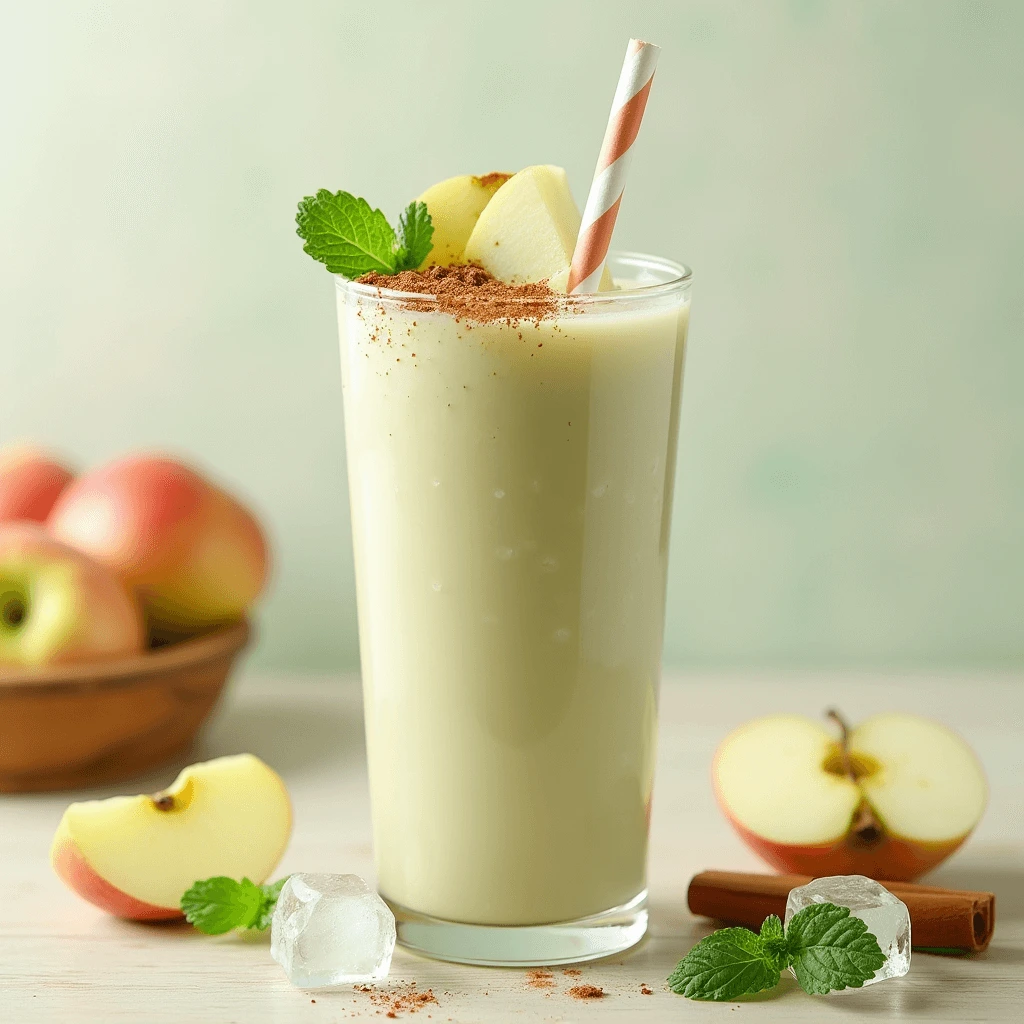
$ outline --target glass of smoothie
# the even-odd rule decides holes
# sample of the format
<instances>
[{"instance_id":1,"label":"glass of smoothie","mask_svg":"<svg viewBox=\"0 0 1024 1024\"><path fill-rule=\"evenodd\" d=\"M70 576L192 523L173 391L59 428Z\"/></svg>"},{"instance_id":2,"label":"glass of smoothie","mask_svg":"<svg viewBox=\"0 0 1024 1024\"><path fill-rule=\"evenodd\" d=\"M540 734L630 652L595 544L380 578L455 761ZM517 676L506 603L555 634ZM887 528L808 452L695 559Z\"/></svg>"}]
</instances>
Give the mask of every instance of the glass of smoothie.
<instances>
[{"instance_id":1,"label":"glass of smoothie","mask_svg":"<svg viewBox=\"0 0 1024 1024\"><path fill-rule=\"evenodd\" d=\"M539 287L509 287L496 298L475 297L470 273L410 292L399 275L389 287L336 278L373 831L379 889L396 914L399 942L424 954L461 962L526 965L575 962L615 953L635 944L646 931L646 870L676 444L691 280L689 270L665 259L622 252L607 259L615 290L566 297Z\"/></svg>"}]
</instances>

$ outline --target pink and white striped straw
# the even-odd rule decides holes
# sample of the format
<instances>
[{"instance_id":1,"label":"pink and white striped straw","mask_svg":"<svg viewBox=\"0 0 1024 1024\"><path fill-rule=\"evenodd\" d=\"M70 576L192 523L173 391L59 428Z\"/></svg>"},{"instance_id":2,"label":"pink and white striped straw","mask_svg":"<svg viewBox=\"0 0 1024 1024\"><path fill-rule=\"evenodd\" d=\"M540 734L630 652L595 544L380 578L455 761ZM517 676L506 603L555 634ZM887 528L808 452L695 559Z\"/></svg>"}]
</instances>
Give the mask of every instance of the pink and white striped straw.
<instances>
[{"instance_id":1,"label":"pink and white striped straw","mask_svg":"<svg viewBox=\"0 0 1024 1024\"><path fill-rule=\"evenodd\" d=\"M659 46L637 39L630 39L612 106L601 151L588 197L571 265L567 286L567 293L585 293L597 291L608 252L628 169L633 144L640 128L660 50Z\"/></svg>"}]
</instances>

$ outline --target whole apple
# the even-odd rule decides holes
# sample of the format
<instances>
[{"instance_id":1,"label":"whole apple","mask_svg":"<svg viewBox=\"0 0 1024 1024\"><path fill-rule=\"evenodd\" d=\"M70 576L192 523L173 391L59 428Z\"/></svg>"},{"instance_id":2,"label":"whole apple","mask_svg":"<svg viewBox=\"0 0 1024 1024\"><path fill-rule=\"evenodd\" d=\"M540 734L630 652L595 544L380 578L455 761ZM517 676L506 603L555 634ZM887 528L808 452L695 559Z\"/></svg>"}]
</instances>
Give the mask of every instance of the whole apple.
<instances>
[{"instance_id":1,"label":"whole apple","mask_svg":"<svg viewBox=\"0 0 1024 1024\"><path fill-rule=\"evenodd\" d=\"M60 543L35 524L19 523L0 526L0 666L32 667L115 657L140 652L146 644L142 616L135 600L109 571L76 550Z\"/></svg>"},{"instance_id":2,"label":"whole apple","mask_svg":"<svg viewBox=\"0 0 1024 1024\"><path fill-rule=\"evenodd\" d=\"M60 494L75 476L68 468L40 449L29 445L10 446L0 453L0 522L24 521L45 522Z\"/></svg>"},{"instance_id":3,"label":"whole apple","mask_svg":"<svg viewBox=\"0 0 1024 1024\"><path fill-rule=\"evenodd\" d=\"M108 567L127 586L138 592L151 626L160 632L187 633L241 618L266 584L268 554L264 536L254 516L239 502L190 467L164 456L130 455L79 477L65 490L49 518L48 527L55 537L81 550Z\"/></svg>"},{"instance_id":4,"label":"whole apple","mask_svg":"<svg viewBox=\"0 0 1024 1024\"><path fill-rule=\"evenodd\" d=\"M979 761L963 739L940 723L912 714L893 712L875 715L851 730L836 712L828 712L838 726L838 738L818 723L798 715L778 714L754 720L733 731L719 746L713 764L713 782L718 803L739 835L768 864L781 871L812 875L862 874L877 879L912 880L938 865L965 841L982 816L987 800L987 785Z\"/></svg>"}]
</instances>

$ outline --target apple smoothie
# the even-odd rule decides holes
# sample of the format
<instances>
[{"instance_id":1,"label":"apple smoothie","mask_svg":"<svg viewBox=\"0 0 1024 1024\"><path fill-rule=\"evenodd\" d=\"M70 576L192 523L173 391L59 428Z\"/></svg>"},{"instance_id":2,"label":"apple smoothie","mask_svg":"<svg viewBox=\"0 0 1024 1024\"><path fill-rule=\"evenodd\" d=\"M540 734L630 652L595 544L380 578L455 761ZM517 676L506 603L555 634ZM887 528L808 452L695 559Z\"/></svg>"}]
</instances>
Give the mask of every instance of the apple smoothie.
<instances>
[{"instance_id":1,"label":"apple smoothie","mask_svg":"<svg viewBox=\"0 0 1024 1024\"><path fill-rule=\"evenodd\" d=\"M433 299L337 278L338 312L374 839L380 891L397 907L444 921L486 925L540 925L588 918L643 898L651 799L669 531L689 290L689 275L677 265L644 256L609 260L619 290L571 299L524 290L515 313L474 310L471 294L461 315Z\"/></svg>"}]
</instances>

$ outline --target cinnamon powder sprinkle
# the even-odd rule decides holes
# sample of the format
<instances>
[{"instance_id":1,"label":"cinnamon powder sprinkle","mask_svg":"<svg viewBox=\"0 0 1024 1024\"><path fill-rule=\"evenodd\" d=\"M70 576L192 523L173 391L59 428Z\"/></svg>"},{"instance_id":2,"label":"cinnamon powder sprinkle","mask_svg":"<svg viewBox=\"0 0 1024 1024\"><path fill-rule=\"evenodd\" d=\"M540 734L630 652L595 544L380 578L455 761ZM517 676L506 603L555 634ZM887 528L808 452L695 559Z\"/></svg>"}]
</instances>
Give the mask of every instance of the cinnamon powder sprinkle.
<instances>
[{"instance_id":1,"label":"cinnamon powder sprinkle","mask_svg":"<svg viewBox=\"0 0 1024 1024\"><path fill-rule=\"evenodd\" d=\"M640 993L644 995L653 995L653 990L649 986L645 984L641 984L640 989Z\"/></svg>"},{"instance_id":2,"label":"cinnamon powder sprinkle","mask_svg":"<svg viewBox=\"0 0 1024 1024\"><path fill-rule=\"evenodd\" d=\"M378 989L365 985L354 986L355 991L368 993L371 1004L386 1012L385 1017L395 1018L403 1011L412 1014L430 1004L439 1004L432 990L418 991L415 982L404 985L400 984L386 989Z\"/></svg>"},{"instance_id":3,"label":"cinnamon powder sprinkle","mask_svg":"<svg viewBox=\"0 0 1024 1024\"><path fill-rule=\"evenodd\" d=\"M513 327L524 320L538 321L554 315L559 310L559 296L543 282L514 285L499 281L483 268L473 265L453 265L447 267L431 266L422 271L411 270L391 275L370 272L358 278L357 283L377 288L435 296L435 301L409 299L409 307L415 309L434 309L452 315L456 321L467 320L482 323L504 322Z\"/></svg>"},{"instance_id":4,"label":"cinnamon powder sprinkle","mask_svg":"<svg viewBox=\"0 0 1024 1024\"><path fill-rule=\"evenodd\" d=\"M582 971L579 969L569 968L563 969L563 974L570 977L578 977L582 976Z\"/></svg>"},{"instance_id":5,"label":"cinnamon powder sprinkle","mask_svg":"<svg viewBox=\"0 0 1024 1024\"><path fill-rule=\"evenodd\" d=\"M603 998L604 994L603 988L593 985L585 984L571 987L567 993L573 998L581 1000Z\"/></svg>"},{"instance_id":6,"label":"cinnamon powder sprinkle","mask_svg":"<svg viewBox=\"0 0 1024 1024\"><path fill-rule=\"evenodd\" d=\"M485 188L489 188L495 185L499 187L505 183L512 175L510 172L491 172L481 176L475 176L474 179L479 185Z\"/></svg>"},{"instance_id":7,"label":"cinnamon powder sprinkle","mask_svg":"<svg viewBox=\"0 0 1024 1024\"><path fill-rule=\"evenodd\" d=\"M551 989L555 987L554 977L551 971L544 969L536 969L526 972L527 983L530 987L538 989Z\"/></svg>"}]
</instances>

